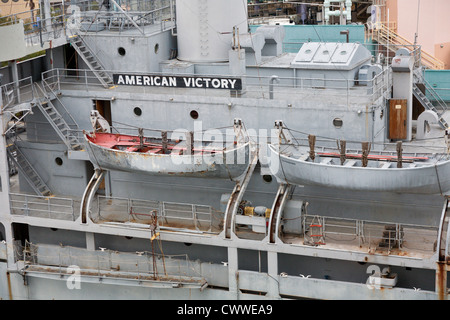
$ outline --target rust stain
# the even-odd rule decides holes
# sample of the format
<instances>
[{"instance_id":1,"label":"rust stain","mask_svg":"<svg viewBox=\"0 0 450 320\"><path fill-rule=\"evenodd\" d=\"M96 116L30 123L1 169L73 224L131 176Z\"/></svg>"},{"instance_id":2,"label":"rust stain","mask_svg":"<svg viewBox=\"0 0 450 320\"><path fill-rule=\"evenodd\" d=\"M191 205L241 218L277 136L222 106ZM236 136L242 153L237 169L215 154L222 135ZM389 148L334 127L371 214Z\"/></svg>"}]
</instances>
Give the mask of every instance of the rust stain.
<instances>
[{"instance_id":1,"label":"rust stain","mask_svg":"<svg viewBox=\"0 0 450 320\"><path fill-rule=\"evenodd\" d=\"M439 301L440 300L446 300L447 292L447 273L446 264L442 262L438 261L437 263L436 274L436 289Z\"/></svg>"},{"instance_id":2,"label":"rust stain","mask_svg":"<svg viewBox=\"0 0 450 320\"><path fill-rule=\"evenodd\" d=\"M13 300L12 289L10 276L10 272L8 271L6 272L7 276L8 289L9 295L9 299L12 300Z\"/></svg>"}]
</instances>

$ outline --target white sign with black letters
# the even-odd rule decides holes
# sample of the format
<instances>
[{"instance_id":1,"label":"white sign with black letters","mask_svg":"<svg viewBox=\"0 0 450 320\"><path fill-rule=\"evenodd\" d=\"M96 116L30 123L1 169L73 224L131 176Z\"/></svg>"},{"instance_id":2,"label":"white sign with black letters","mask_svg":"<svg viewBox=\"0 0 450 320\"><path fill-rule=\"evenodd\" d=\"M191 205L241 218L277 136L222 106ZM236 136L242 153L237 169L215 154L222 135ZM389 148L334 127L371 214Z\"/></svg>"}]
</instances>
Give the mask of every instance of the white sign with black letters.
<instances>
[{"instance_id":1,"label":"white sign with black letters","mask_svg":"<svg viewBox=\"0 0 450 320\"><path fill-rule=\"evenodd\" d=\"M114 74L113 76L114 84L119 85L144 86L169 87L188 88L218 89L237 90L242 90L242 80L238 78L212 77L177 76L152 75L120 74Z\"/></svg>"}]
</instances>

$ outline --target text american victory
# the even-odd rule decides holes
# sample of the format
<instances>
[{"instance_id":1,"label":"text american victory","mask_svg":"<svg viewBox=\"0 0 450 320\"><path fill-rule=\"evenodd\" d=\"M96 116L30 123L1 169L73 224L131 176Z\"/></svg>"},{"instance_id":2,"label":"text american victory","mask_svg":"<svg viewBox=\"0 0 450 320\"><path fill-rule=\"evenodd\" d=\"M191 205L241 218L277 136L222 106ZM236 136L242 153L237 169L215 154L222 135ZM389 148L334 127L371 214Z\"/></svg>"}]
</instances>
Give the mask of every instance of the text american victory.
<instances>
[{"instance_id":1,"label":"text american victory","mask_svg":"<svg viewBox=\"0 0 450 320\"><path fill-rule=\"evenodd\" d=\"M172 87L185 88L194 88L217 89L240 90L242 89L242 80L237 78L213 77L203 77L181 76L146 75L120 74L114 74L113 76L114 84L119 85L146 86Z\"/></svg>"}]
</instances>

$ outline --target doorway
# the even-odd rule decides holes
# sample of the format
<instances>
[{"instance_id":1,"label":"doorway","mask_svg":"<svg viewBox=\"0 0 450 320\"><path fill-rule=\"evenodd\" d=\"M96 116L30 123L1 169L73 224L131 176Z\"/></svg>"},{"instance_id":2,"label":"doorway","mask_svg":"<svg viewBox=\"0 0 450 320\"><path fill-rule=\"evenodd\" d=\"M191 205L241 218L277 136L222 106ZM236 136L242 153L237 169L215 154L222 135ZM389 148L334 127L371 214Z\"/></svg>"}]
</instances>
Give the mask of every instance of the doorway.
<instances>
[{"instance_id":1,"label":"doorway","mask_svg":"<svg viewBox=\"0 0 450 320\"><path fill-rule=\"evenodd\" d=\"M107 120L110 126L112 126L112 122L111 105L111 101L109 100L93 100L93 105L95 110L97 110L102 117L106 120Z\"/></svg>"},{"instance_id":2,"label":"doorway","mask_svg":"<svg viewBox=\"0 0 450 320\"><path fill-rule=\"evenodd\" d=\"M74 48L69 44L68 44L64 46L64 62L65 68L70 70L67 70L67 76L77 76L78 62L78 56Z\"/></svg>"}]
</instances>

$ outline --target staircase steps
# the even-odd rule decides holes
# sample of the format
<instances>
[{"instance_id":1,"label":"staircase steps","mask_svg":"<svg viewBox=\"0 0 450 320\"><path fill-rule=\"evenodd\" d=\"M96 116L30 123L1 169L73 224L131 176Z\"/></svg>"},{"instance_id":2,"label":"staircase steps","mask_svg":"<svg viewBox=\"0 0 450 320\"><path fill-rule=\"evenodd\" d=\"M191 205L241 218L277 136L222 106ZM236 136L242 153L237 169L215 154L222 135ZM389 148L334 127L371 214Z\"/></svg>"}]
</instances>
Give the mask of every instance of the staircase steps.
<instances>
[{"instance_id":1,"label":"staircase steps","mask_svg":"<svg viewBox=\"0 0 450 320\"><path fill-rule=\"evenodd\" d=\"M419 101L425 109L430 110L434 112L438 115L439 119L438 121L440 126L444 129L448 129L448 124L442 116L445 111L446 110L438 111L436 108L426 96L420 89L417 85L418 84L414 83L413 88L413 93L414 95Z\"/></svg>"},{"instance_id":2,"label":"staircase steps","mask_svg":"<svg viewBox=\"0 0 450 320\"><path fill-rule=\"evenodd\" d=\"M396 225L385 225L382 235L382 238L377 247L376 252L381 253L385 253L395 248L400 248L403 241L404 234L403 229L403 227L399 227L398 229Z\"/></svg>"},{"instance_id":3,"label":"staircase steps","mask_svg":"<svg viewBox=\"0 0 450 320\"><path fill-rule=\"evenodd\" d=\"M19 171L21 171L24 177L36 193L41 196L51 196L52 194L50 189L36 171L31 164L24 155L14 143L10 143L7 148L8 158L15 164Z\"/></svg>"},{"instance_id":4,"label":"staircase steps","mask_svg":"<svg viewBox=\"0 0 450 320\"><path fill-rule=\"evenodd\" d=\"M394 52L399 49L400 45L410 50L415 47L414 43L413 43L395 32L394 30L389 28L386 24L382 23L378 25L376 29L372 31L372 39L380 44L385 46ZM420 54L417 54L416 59L421 61L422 65L426 66L427 68L437 70L441 70L445 69L445 63L424 50L420 49ZM396 46L389 46L394 45Z\"/></svg>"},{"instance_id":5,"label":"staircase steps","mask_svg":"<svg viewBox=\"0 0 450 320\"><path fill-rule=\"evenodd\" d=\"M89 68L94 74L102 84L106 88L111 87L114 83L112 78L105 70L98 59L95 55L89 48L80 36L76 35L68 39L73 47L88 66Z\"/></svg>"},{"instance_id":6,"label":"staircase steps","mask_svg":"<svg viewBox=\"0 0 450 320\"><path fill-rule=\"evenodd\" d=\"M80 150L82 147L81 143L78 140L77 136L73 134L73 132L67 123L52 103L49 98L45 98L38 101L37 105L40 110L47 119L52 126L60 137L70 150Z\"/></svg>"}]
</instances>

